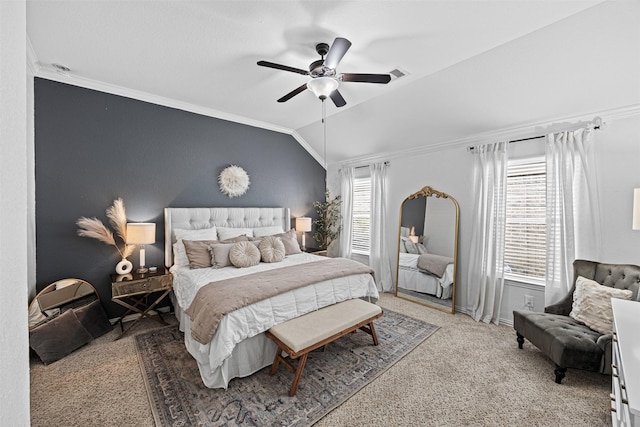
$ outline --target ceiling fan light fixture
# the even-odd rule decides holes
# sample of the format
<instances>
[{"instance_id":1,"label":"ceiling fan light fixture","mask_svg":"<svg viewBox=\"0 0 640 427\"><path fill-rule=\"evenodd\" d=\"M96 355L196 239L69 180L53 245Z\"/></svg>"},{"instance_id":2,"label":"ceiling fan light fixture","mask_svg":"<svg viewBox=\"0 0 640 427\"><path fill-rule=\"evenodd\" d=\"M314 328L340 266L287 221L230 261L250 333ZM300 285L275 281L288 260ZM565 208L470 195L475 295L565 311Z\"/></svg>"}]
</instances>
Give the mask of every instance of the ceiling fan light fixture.
<instances>
[{"instance_id":1,"label":"ceiling fan light fixture","mask_svg":"<svg viewBox=\"0 0 640 427\"><path fill-rule=\"evenodd\" d=\"M333 78L329 77L318 77L314 78L307 83L307 88L313 92L319 99L323 100L327 98L333 91L337 89L339 85L338 81Z\"/></svg>"}]
</instances>

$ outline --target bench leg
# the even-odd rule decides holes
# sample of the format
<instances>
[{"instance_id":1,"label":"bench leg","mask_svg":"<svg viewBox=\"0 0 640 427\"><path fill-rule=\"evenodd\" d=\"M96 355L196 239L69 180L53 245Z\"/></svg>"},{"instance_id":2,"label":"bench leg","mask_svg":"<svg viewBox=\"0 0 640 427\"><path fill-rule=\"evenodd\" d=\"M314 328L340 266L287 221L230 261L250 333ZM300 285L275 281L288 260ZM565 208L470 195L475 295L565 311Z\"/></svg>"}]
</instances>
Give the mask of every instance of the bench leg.
<instances>
[{"instance_id":1,"label":"bench leg","mask_svg":"<svg viewBox=\"0 0 640 427\"><path fill-rule=\"evenodd\" d=\"M565 377L565 374L567 370L567 368L556 365L556 367L554 371L555 375L555 381L557 384L561 384L562 379Z\"/></svg>"},{"instance_id":2,"label":"bench leg","mask_svg":"<svg viewBox=\"0 0 640 427\"><path fill-rule=\"evenodd\" d=\"M298 385L300 379L307 359L308 353L305 353L305 354L301 356L299 361L294 380L289 393L289 396L293 396L295 395L297 391Z\"/></svg>"},{"instance_id":3,"label":"bench leg","mask_svg":"<svg viewBox=\"0 0 640 427\"><path fill-rule=\"evenodd\" d=\"M360 329L369 334L373 337L374 345L379 345L378 337L377 336L374 325L372 320L368 325L362 326L358 329ZM355 331L356 330L352 331L355 332Z\"/></svg>"},{"instance_id":4,"label":"bench leg","mask_svg":"<svg viewBox=\"0 0 640 427\"><path fill-rule=\"evenodd\" d=\"M523 345L525 340L524 341L524 336L517 332L516 331L517 336L517 340L519 349L523 349Z\"/></svg>"},{"instance_id":5,"label":"bench leg","mask_svg":"<svg viewBox=\"0 0 640 427\"><path fill-rule=\"evenodd\" d=\"M271 369L269 374L272 376L277 372L280 360L282 350L279 346L278 349L274 358Z\"/></svg>"}]
</instances>

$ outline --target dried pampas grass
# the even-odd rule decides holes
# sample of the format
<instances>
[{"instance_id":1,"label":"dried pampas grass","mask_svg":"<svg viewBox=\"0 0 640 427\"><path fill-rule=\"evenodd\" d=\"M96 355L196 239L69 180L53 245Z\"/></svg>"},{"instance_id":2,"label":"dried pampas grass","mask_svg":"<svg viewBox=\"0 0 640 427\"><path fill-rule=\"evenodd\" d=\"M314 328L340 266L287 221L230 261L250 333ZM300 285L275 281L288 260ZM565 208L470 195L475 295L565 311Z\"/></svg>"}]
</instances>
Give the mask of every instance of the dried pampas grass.
<instances>
[{"instance_id":1,"label":"dried pampas grass","mask_svg":"<svg viewBox=\"0 0 640 427\"><path fill-rule=\"evenodd\" d=\"M121 238L124 243L124 247L121 251L115 239L113 232L106 227L103 222L95 217L90 218L82 217L75 222L79 228L77 232L79 236L93 238L101 241L106 244L114 246L122 258L125 259L130 256L135 248L135 245L130 245L126 244L126 226L127 220L123 199L119 198L115 200L113 205L106 210L106 214L112 227L116 230L117 235Z\"/></svg>"}]
</instances>

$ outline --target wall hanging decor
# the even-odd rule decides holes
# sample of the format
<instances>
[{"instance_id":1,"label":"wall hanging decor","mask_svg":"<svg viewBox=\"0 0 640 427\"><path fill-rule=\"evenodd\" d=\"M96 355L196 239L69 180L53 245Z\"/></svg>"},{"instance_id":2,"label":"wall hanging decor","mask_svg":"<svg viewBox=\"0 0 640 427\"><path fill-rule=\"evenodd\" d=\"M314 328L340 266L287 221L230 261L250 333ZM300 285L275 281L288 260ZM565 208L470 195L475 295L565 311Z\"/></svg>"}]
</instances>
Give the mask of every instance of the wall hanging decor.
<instances>
[{"instance_id":1,"label":"wall hanging decor","mask_svg":"<svg viewBox=\"0 0 640 427\"><path fill-rule=\"evenodd\" d=\"M250 184L249 176L243 168L235 165L232 165L225 168L219 175L219 183L221 192L229 196L230 198L237 197L244 195L248 189Z\"/></svg>"},{"instance_id":2,"label":"wall hanging decor","mask_svg":"<svg viewBox=\"0 0 640 427\"><path fill-rule=\"evenodd\" d=\"M126 243L126 231L127 223L125 207L122 198L115 199L113 205L106 210L106 215L111 225L116 231L117 236L121 239L124 245L121 250L118 245L112 231L103 224L104 223L95 217L90 218L82 217L75 222L79 228L77 232L79 236L95 238L106 244L114 246L118 252L122 259L116 266L116 273L120 275L130 273L133 267L132 263L127 259L133 252L135 245L130 245Z\"/></svg>"}]
</instances>

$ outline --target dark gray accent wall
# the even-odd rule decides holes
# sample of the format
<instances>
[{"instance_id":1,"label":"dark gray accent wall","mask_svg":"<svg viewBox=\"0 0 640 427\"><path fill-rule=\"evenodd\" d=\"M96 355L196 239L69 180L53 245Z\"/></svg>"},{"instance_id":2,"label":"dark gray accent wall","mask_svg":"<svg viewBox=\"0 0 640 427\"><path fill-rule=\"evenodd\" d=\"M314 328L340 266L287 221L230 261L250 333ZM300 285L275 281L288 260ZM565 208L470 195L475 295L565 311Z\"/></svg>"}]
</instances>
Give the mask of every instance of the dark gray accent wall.
<instances>
[{"instance_id":1,"label":"dark gray accent wall","mask_svg":"<svg viewBox=\"0 0 640 427\"><path fill-rule=\"evenodd\" d=\"M408 228L415 227L415 235L423 235L424 231L424 226L426 207L426 197L418 197L417 199L405 200L402 206L402 216L401 225Z\"/></svg>"},{"instance_id":2,"label":"dark gray accent wall","mask_svg":"<svg viewBox=\"0 0 640 427\"><path fill-rule=\"evenodd\" d=\"M74 277L85 279L96 286L110 318L122 313L121 307L111 302L110 276L120 258L115 249L94 239L78 236L75 221L82 216L96 217L108 224L104 211L119 197L123 197L129 221L148 221L157 223L156 244L146 246L146 265L163 266L163 207L248 207L289 207L293 216L315 216L312 202L324 199L326 170L292 137L284 134L44 79L35 78L35 149L37 289L61 278ZM243 167L250 176L251 184L247 194L238 198L230 198L220 192L217 180L219 173L231 163ZM138 251L130 259L138 266Z\"/></svg>"}]
</instances>

